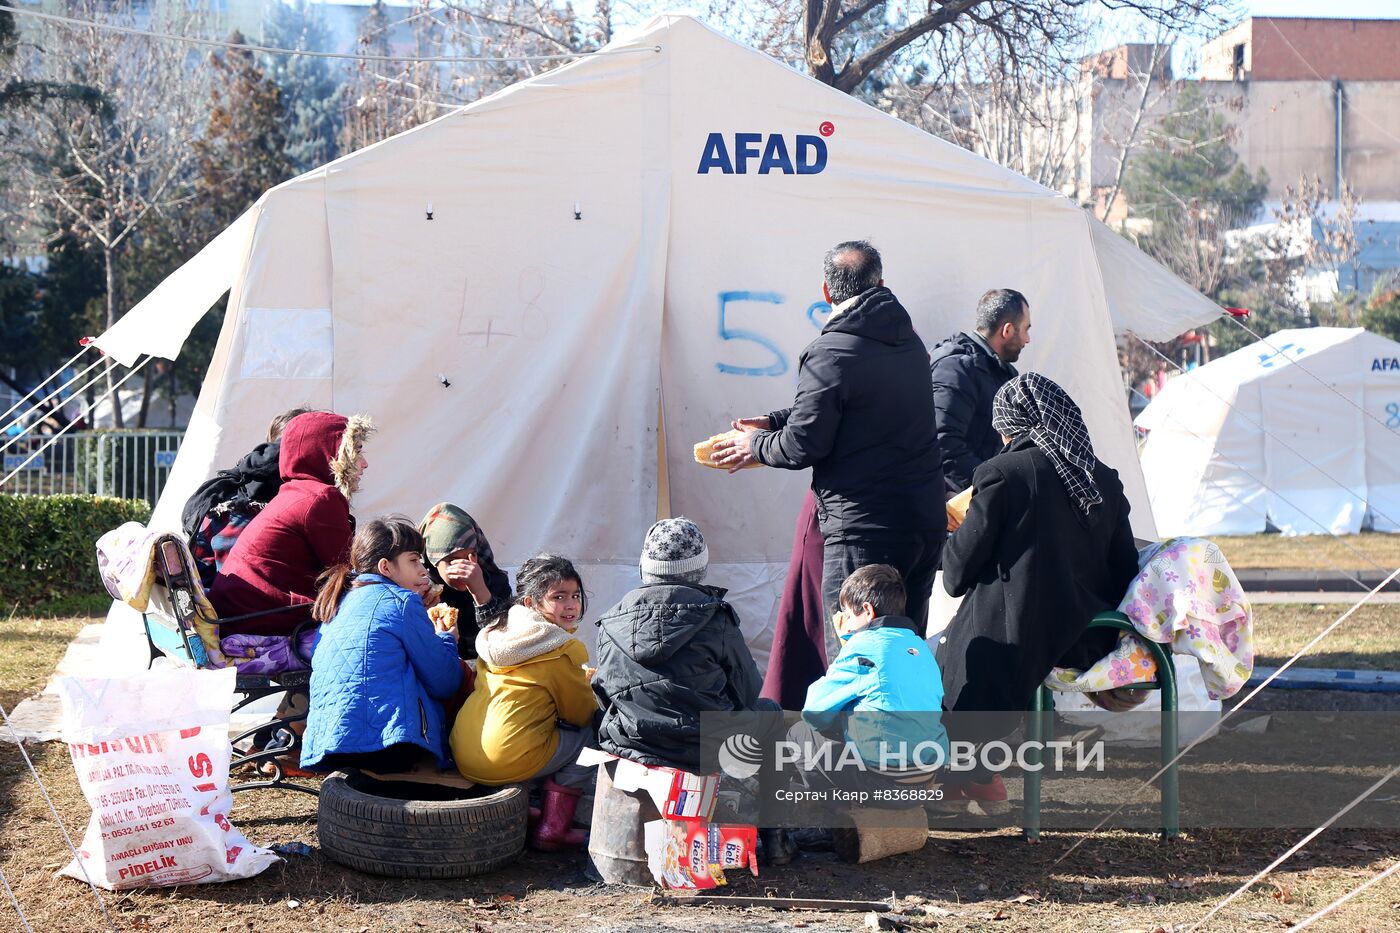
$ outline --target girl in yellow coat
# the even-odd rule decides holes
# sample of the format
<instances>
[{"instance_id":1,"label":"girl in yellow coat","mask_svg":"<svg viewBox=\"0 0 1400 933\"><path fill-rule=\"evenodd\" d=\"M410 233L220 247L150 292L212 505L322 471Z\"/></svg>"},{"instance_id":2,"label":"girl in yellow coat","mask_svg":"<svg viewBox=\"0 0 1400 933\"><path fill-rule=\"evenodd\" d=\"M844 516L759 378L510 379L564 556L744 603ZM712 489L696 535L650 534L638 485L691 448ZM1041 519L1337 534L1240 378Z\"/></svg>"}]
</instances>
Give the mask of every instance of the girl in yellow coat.
<instances>
[{"instance_id":1,"label":"girl in yellow coat","mask_svg":"<svg viewBox=\"0 0 1400 933\"><path fill-rule=\"evenodd\" d=\"M524 563L517 574L516 601L507 615L487 624L476 637L476 684L452 727L451 746L458 769L469 781L498 786L544 777L542 812L531 839L536 848L547 850L581 846L585 835L570 828L581 790L593 777L593 769L576 764L582 749L596 746L596 703L584 668L588 661L587 648L573 636L587 603L580 576L567 558L544 554Z\"/></svg>"}]
</instances>

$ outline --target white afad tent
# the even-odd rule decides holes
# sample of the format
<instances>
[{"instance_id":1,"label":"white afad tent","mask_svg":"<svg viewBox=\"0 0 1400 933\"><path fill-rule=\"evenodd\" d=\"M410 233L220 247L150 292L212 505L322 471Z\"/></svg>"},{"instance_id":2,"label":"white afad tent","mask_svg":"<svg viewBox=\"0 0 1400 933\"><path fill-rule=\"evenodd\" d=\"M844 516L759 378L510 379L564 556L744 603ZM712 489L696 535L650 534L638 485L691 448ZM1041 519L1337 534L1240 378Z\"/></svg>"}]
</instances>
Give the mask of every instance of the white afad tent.
<instances>
[{"instance_id":1,"label":"white afad tent","mask_svg":"<svg viewBox=\"0 0 1400 933\"><path fill-rule=\"evenodd\" d=\"M1060 381L1081 404L1101 457L1124 475L1140 536L1154 534L1115 353L1115 329L1163 340L1217 317L1219 309L1069 200L998 165L927 134L716 33L689 16L662 15L601 51L279 185L98 340L101 348L126 365L145 352L173 358L196 319L230 288L227 317L180 454L153 522L172 527L193 487L260 441L271 416L297 403L372 415L381 429L366 451L370 466L352 508L361 518L394 511L416 518L439 499L457 502L480 521L505 566L548 548L578 561L597 613L635 583L642 535L659 514L685 515L699 522L710 544L710 582L727 587L762 664L807 474L763 469L729 475L694 465L690 447L739 417L763 414L791 403L800 351L822 327L821 256L838 241L868 237L884 254L886 279L929 345L971 324L977 297L991 287L1017 287L1032 303L1032 342L1020 363Z\"/></svg>"},{"instance_id":2,"label":"white afad tent","mask_svg":"<svg viewBox=\"0 0 1400 933\"><path fill-rule=\"evenodd\" d=\"M1400 531L1400 344L1359 328L1318 328L1283 330L1172 380L1137 418L1136 425L1149 433L1140 455L1158 529L1162 536L1244 534L1275 528L1287 535L1356 533L1364 527L1382 531Z\"/></svg>"}]
</instances>

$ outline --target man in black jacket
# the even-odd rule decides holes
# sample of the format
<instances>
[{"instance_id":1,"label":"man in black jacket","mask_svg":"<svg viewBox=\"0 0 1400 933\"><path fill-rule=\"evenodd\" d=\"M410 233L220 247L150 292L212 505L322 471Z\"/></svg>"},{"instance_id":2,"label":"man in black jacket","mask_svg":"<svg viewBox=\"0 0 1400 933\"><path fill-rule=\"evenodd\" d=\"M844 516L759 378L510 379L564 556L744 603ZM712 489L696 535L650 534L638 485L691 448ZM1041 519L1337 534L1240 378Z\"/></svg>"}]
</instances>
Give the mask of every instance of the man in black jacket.
<instances>
[{"instance_id":1,"label":"man in black jacket","mask_svg":"<svg viewBox=\"0 0 1400 933\"><path fill-rule=\"evenodd\" d=\"M945 499L925 347L914 331L910 316L883 282L880 255L868 242L851 240L835 247L825 255L823 294L834 310L820 334L801 354L797 393L791 408L733 423L740 436L715 444L715 462L736 470L755 460L768 466L796 470L810 468L824 546L822 593L826 619L839 609L838 593L844 580L860 566L881 563L896 566L905 580L908 593L906 614L922 627L946 529ZM828 624L826 657L835 658L840 649Z\"/></svg>"},{"instance_id":2,"label":"man in black jacket","mask_svg":"<svg viewBox=\"0 0 1400 933\"><path fill-rule=\"evenodd\" d=\"M935 422L947 498L951 498L970 486L975 468L999 452L1003 443L991 424L992 401L998 389L1018 373L1013 364L1029 341L1030 319L1029 304L1020 292L1010 289L996 289L983 294L977 306L975 331L959 333L937 344L932 351L930 362Z\"/></svg>"}]
</instances>

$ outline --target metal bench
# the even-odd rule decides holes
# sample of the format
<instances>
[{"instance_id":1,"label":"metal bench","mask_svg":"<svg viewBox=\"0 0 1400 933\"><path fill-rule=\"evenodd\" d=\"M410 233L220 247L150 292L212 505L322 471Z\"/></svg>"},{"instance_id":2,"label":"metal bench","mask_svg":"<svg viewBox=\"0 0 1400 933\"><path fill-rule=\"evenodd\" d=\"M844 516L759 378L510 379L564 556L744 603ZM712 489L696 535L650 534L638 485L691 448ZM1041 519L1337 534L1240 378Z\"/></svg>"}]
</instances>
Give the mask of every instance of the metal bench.
<instances>
[{"instance_id":1,"label":"metal bench","mask_svg":"<svg viewBox=\"0 0 1400 933\"><path fill-rule=\"evenodd\" d=\"M1133 689L1153 689L1161 691L1160 759L1165 770L1161 778L1161 837L1167 840L1179 836L1179 790L1177 764L1172 763L1178 751L1178 721L1176 673L1170 647L1140 638L1156 664L1156 673L1152 681L1125 685ZM1052 691L1042 683L1035 693L1028 716L1026 738L1028 742L1042 743L1053 737L1054 704ZM1041 833L1041 796L1042 770L1038 768L1024 772L1022 834L1029 842L1038 840ZM1108 628L1136 635L1136 629L1125 615L1115 610L1098 614L1089 624L1089 628ZM1033 745L1027 752L1027 763L1033 767L1041 764L1040 745Z\"/></svg>"},{"instance_id":2,"label":"metal bench","mask_svg":"<svg viewBox=\"0 0 1400 933\"><path fill-rule=\"evenodd\" d=\"M223 619L211 618L195 597L200 586L198 574L182 541L169 533L158 538L155 545L155 581L143 619L151 663L162 656L180 664L210 670L209 655L195 625L196 621L218 626L219 622L239 621L288 610L280 609ZM269 787L319 796L319 788L295 783L288 778L278 758L300 748L301 739L292 724L306 719L306 713L275 717L232 738L233 753L230 764L231 773L245 765L252 765L260 775L263 762L271 762L273 773L270 777L231 785L232 793ZM257 700L283 693L306 694L309 688L310 660L303 657L309 669L275 674L237 674L235 689L236 701L230 712L236 713ZM276 740L289 738L286 745L274 745ZM249 752L242 752L239 747L247 741ZM297 644L295 632L291 637L293 648ZM302 626L313 624L309 618Z\"/></svg>"}]
</instances>

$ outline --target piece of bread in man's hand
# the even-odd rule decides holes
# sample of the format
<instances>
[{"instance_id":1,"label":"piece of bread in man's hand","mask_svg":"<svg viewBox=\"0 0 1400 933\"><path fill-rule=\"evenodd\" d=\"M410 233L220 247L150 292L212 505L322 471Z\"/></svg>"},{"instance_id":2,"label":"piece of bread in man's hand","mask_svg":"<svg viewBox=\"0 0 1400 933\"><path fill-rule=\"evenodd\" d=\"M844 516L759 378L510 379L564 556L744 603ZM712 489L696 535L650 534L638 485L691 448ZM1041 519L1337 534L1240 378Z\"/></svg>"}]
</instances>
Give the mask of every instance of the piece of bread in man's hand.
<instances>
[{"instance_id":1,"label":"piece of bread in man's hand","mask_svg":"<svg viewBox=\"0 0 1400 933\"><path fill-rule=\"evenodd\" d=\"M744 433L738 430L731 430L726 432L712 436L694 446L694 458L696 462L704 466L717 469L729 469L726 465L714 462L714 447L720 441L730 439ZM754 460L744 466L745 469L763 466L759 461Z\"/></svg>"},{"instance_id":2,"label":"piece of bread in man's hand","mask_svg":"<svg viewBox=\"0 0 1400 933\"><path fill-rule=\"evenodd\" d=\"M973 491L973 487L969 487L946 502L946 513L959 524L966 520L966 515L971 503Z\"/></svg>"}]
</instances>

